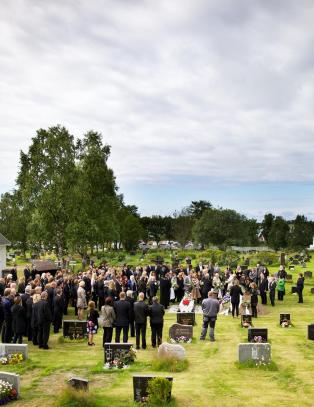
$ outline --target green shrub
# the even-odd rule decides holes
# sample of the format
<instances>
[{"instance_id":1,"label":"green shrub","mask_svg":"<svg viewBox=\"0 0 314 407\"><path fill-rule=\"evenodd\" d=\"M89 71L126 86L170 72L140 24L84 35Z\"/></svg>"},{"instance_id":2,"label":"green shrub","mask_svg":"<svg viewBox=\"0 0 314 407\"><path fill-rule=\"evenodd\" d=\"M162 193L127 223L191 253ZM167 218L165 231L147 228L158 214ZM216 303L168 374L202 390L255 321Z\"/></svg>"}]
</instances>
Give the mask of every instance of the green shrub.
<instances>
[{"instance_id":1,"label":"green shrub","mask_svg":"<svg viewBox=\"0 0 314 407\"><path fill-rule=\"evenodd\" d=\"M63 391L56 401L56 407L97 407L97 405L96 401L91 394L87 393L89 392L79 391L71 388L67 388L63 390Z\"/></svg>"},{"instance_id":2,"label":"green shrub","mask_svg":"<svg viewBox=\"0 0 314 407\"><path fill-rule=\"evenodd\" d=\"M187 359L182 360L178 360L173 358L164 358L158 359L156 358L152 363L152 370L156 371L177 372L181 372L187 369L189 364Z\"/></svg>"},{"instance_id":3,"label":"green shrub","mask_svg":"<svg viewBox=\"0 0 314 407\"><path fill-rule=\"evenodd\" d=\"M161 377L157 377L150 380L149 379L148 386L148 400L150 405L153 406L158 406L167 402L170 401L171 395L172 382L169 380L165 378Z\"/></svg>"}]
</instances>

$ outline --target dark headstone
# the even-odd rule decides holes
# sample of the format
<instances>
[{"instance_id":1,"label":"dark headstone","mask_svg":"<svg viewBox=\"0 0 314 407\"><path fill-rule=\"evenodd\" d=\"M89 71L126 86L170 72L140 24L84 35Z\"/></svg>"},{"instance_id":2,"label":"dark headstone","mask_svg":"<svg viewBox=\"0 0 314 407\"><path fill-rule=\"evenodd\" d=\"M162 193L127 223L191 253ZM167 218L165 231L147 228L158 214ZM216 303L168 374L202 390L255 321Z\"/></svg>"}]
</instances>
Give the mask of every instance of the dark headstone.
<instances>
[{"instance_id":1,"label":"dark headstone","mask_svg":"<svg viewBox=\"0 0 314 407\"><path fill-rule=\"evenodd\" d=\"M298 265L299 263L299 261L294 259L292 262L293 265Z\"/></svg>"},{"instance_id":2,"label":"dark headstone","mask_svg":"<svg viewBox=\"0 0 314 407\"><path fill-rule=\"evenodd\" d=\"M10 273L11 275L11 269L3 269L1 272L1 278L6 278Z\"/></svg>"},{"instance_id":3,"label":"dark headstone","mask_svg":"<svg viewBox=\"0 0 314 407\"><path fill-rule=\"evenodd\" d=\"M251 327L252 325L252 315L241 315L241 325L243 328L244 324L245 323L249 323Z\"/></svg>"},{"instance_id":4,"label":"dark headstone","mask_svg":"<svg viewBox=\"0 0 314 407\"><path fill-rule=\"evenodd\" d=\"M263 342L267 342L268 340L268 329L266 328L255 328L249 327L248 330L248 340L249 342L253 341L254 337L259 336L261 336Z\"/></svg>"},{"instance_id":5,"label":"dark headstone","mask_svg":"<svg viewBox=\"0 0 314 407\"><path fill-rule=\"evenodd\" d=\"M313 275L311 271L305 271L304 273L304 277L308 278L312 278Z\"/></svg>"},{"instance_id":6,"label":"dark headstone","mask_svg":"<svg viewBox=\"0 0 314 407\"><path fill-rule=\"evenodd\" d=\"M286 321L290 321L291 319L289 318L291 318L290 314L282 314L281 312L280 317L280 324L281 326L282 322Z\"/></svg>"},{"instance_id":7,"label":"dark headstone","mask_svg":"<svg viewBox=\"0 0 314 407\"><path fill-rule=\"evenodd\" d=\"M291 293L293 294L298 292L297 287L296 286L292 286L291 289Z\"/></svg>"},{"instance_id":8,"label":"dark headstone","mask_svg":"<svg viewBox=\"0 0 314 407\"><path fill-rule=\"evenodd\" d=\"M193 337L193 326L190 325L174 324L170 327L169 332L169 336L171 339L178 340L176 339L183 336L186 337L188 339L192 339Z\"/></svg>"},{"instance_id":9,"label":"dark headstone","mask_svg":"<svg viewBox=\"0 0 314 407\"><path fill-rule=\"evenodd\" d=\"M240 266L241 267L241 271L244 271L248 269L248 264L245 264Z\"/></svg>"},{"instance_id":10,"label":"dark headstone","mask_svg":"<svg viewBox=\"0 0 314 407\"><path fill-rule=\"evenodd\" d=\"M314 287L311 288L311 293L314 294Z\"/></svg>"},{"instance_id":11,"label":"dark headstone","mask_svg":"<svg viewBox=\"0 0 314 407\"><path fill-rule=\"evenodd\" d=\"M285 253L281 253L280 256L280 265L285 266Z\"/></svg>"},{"instance_id":12,"label":"dark headstone","mask_svg":"<svg viewBox=\"0 0 314 407\"><path fill-rule=\"evenodd\" d=\"M289 265L289 270L295 270L295 266L293 265Z\"/></svg>"},{"instance_id":13,"label":"dark headstone","mask_svg":"<svg viewBox=\"0 0 314 407\"><path fill-rule=\"evenodd\" d=\"M72 377L68 380L68 384L72 387L77 390L81 390L88 391L88 387L89 381L86 379L85 379L78 377Z\"/></svg>"},{"instance_id":14,"label":"dark headstone","mask_svg":"<svg viewBox=\"0 0 314 407\"><path fill-rule=\"evenodd\" d=\"M64 320L63 323L63 337L73 339L82 339L86 337L87 337L87 326L86 321L72 320Z\"/></svg>"},{"instance_id":15,"label":"dark headstone","mask_svg":"<svg viewBox=\"0 0 314 407\"><path fill-rule=\"evenodd\" d=\"M288 274L286 276L286 280L288 281L292 281L292 275Z\"/></svg>"},{"instance_id":16,"label":"dark headstone","mask_svg":"<svg viewBox=\"0 0 314 407\"><path fill-rule=\"evenodd\" d=\"M104 348L104 363L110 363L115 359L117 355L121 353L121 351L130 351L130 350L133 345L134 344L128 343L105 343Z\"/></svg>"},{"instance_id":17,"label":"dark headstone","mask_svg":"<svg viewBox=\"0 0 314 407\"><path fill-rule=\"evenodd\" d=\"M134 375L133 378L133 386L134 400L137 402L143 402L147 401L148 395L148 384L149 380L150 380L156 377L157 376L151 375ZM167 377L169 376L165 377L167 379L172 383L173 381L173 377ZM171 390L168 397L168 401L170 401L171 397Z\"/></svg>"},{"instance_id":18,"label":"dark headstone","mask_svg":"<svg viewBox=\"0 0 314 407\"><path fill-rule=\"evenodd\" d=\"M309 326L308 324L308 339L310 340L314 340L314 324L310 324Z\"/></svg>"},{"instance_id":19,"label":"dark headstone","mask_svg":"<svg viewBox=\"0 0 314 407\"><path fill-rule=\"evenodd\" d=\"M178 312L177 315L177 323L183 325L195 325L195 312Z\"/></svg>"}]
</instances>

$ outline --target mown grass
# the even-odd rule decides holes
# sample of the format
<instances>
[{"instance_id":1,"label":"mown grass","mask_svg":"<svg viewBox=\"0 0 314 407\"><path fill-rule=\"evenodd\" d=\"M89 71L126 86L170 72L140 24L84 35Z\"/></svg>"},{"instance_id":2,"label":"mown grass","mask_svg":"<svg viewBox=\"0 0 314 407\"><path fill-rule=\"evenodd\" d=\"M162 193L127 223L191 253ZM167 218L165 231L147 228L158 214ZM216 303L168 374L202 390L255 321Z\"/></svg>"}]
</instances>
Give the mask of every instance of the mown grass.
<instances>
[{"instance_id":1,"label":"mown grass","mask_svg":"<svg viewBox=\"0 0 314 407\"><path fill-rule=\"evenodd\" d=\"M76 375L88 378L90 382L89 394L94 406L132 407L136 405L133 401L132 375L136 373L165 375L170 374L174 379L172 393L174 397L171 407L233 406L251 406L253 402L258 405L268 407L279 403L281 407L295 405L305 407L313 407L314 393L313 381L314 373L314 341L307 340L307 325L314 322L313 308L314 304L314 295L310 293L310 287L314 286L314 279L307 279L304 291L304 304L298 304L297 296L290 294L292 283L286 285L286 295L283 303L276 302L276 307L267 306L265 315L258 317L254 322L254 327L266 327L272 348L272 362L267 369L237 365L238 343L247 342L247 330L240 327L240 319L234 319L230 316L219 316L216 327L216 342L199 341L202 319L200 315L196 316L197 324L194 328L194 341L190 344L183 344L187 352L188 364L183 371L170 372L168 367L163 367L159 370L154 370L157 351L150 346L145 350L138 351L136 362L127 370L103 370L104 358L101 331L95 336L96 347L88 347L86 342L76 342L60 339L61 334L51 334L49 344L51 349L47 351L38 349L29 343L29 360L17 366L2 366L0 370L15 371L21 375L21 399L11 404L23 407L48 407L56 405L70 375ZM279 313L290 313L294 327L287 329L279 327ZM175 314L166 313L163 340L167 340L169 328L176 320ZM298 272L305 270L297 266L292 275L295 284ZM314 261L305 269L314 271ZM150 341L150 331L148 327L147 336L148 346ZM75 404L62 404L66 407L76 407ZM67 318L73 318L73 309ZM134 343L134 338L129 338L130 343ZM275 267L269 271L276 271Z\"/></svg>"}]
</instances>

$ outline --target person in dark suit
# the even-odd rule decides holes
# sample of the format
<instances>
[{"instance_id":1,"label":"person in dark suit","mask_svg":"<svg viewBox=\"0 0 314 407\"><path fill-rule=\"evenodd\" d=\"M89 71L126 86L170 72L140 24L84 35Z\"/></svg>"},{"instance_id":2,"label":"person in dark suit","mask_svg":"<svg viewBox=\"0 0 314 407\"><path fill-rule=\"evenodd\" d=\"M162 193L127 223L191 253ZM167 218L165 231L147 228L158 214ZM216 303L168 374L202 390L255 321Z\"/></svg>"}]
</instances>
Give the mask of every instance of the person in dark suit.
<instances>
[{"instance_id":1,"label":"person in dark suit","mask_svg":"<svg viewBox=\"0 0 314 407\"><path fill-rule=\"evenodd\" d=\"M31 270L29 265L27 265L24 270L25 285L26 284L27 284L29 280L31 277Z\"/></svg>"},{"instance_id":2,"label":"person in dark suit","mask_svg":"<svg viewBox=\"0 0 314 407\"><path fill-rule=\"evenodd\" d=\"M62 325L63 314L64 306L64 302L62 294L62 290L59 286L55 291L55 295L53 301L53 317L54 333L58 333Z\"/></svg>"},{"instance_id":3,"label":"person in dark suit","mask_svg":"<svg viewBox=\"0 0 314 407\"><path fill-rule=\"evenodd\" d=\"M277 285L274 277L270 277L269 284L269 295L270 301L272 306L275 306L275 301L276 285Z\"/></svg>"},{"instance_id":4,"label":"person in dark suit","mask_svg":"<svg viewBox=\"0 0 314 407\"><path fill-rule=\"evenodd\" d=\"M52 315L50 307L48 301L48 294L45 290L41 295L41 299L38 303L37 313L38 319L38 342L39 348L45 349L49 349L48 343L50 331L50 327L52 320Z\"/></svg>"},{"instance_id":5,"label":"person in dark suit","mask_svg":"<svg viewBox=\"0 0 314 407\"><path fill-rule=\"evenodd\" d=\"M120 342L120 336L122 329L123 331L123 343L127 343L128 341L128 332L130 321L131 311L131 307L130 303L126 300L126 296L124 292L119 293L119 300L114 303L114 308L116 316L116 320L115 323L116 327L116 331L115 342L118 343Z\"/></svg>"},{"instance_id":6,"label":"person in dark suit","mask_svg":"<svg viewBox=\"0 0 314 407\"><path fill-rule=\"evenodd\" d=\"M22 301L20 296L16 296L14 300L14 304L11 309L12 317L12 328L14 335L13 339L13 343L17 343L22 344L23 340L23 334L25 333L26 329L26 313L24 308L22 305Z\"/></svg>"},{"instance_id":7,"label":"person in dark suit","mask_svg":"<svg viewBox=\"0 0 314 407\"><path fill-rule=\"evenodd\" d=\"M26 327L26 336L28 337L28 341L32 341L33 338L32 329L31 323L32 319L32 311L33 303L33 299L32 295L36 292L33 290L32 289L29 297L26 302L26 322L27 320Z\"/></svg>"},{"instance_id":8,"label":"person in dark suit","mask_svg":"<svg viewBox=\"0 0 314 407\"><path fill-rule=\"evenodd\" d=\"M13 334L12 327L12 315L11 308L13 304L13 298L11 295L11 290L10 288L6 288L4 292L4 297L2 300L4 316L4 322L2 332L2 342L5 343L11 343Z\"/></svg>"},{"instance_id":9,"label":"person in dark suit","mask_svg":"<svg viewBox=\"0 0 314 407\"><path fill-rule=\"evenodd\" d=\"M234 285L231 287L230 292L232 308L232 315L234 319L235 313L238 318L239 314L239 311L240 295L242 295L242 291L239 285L239 280L235 279L234 281Z\"/></svg>"},{"instance_id":10,"label":"person in dark suit","mask_svg":"<svg viewBox=\"0 0 314 407\"><path fill-rule=\"evenodd\" d=\"M160 304L159 305L158 299L156 296L152 298L153 303L149 308L150 322L152 334L151 340L152 342L152 347L156 348L156 338L158 346L161 345L162 341L163 322L163 318L165 313L164 306Z\"/></svg>"},{"instance_id":11,"label":"person in dark suit","mask_svg":"<svg viewBox=\"0 0 314 407\"><path fill-rule=\"evenodd\" d=\"M132 290L128 290L126 294L126 302L127 300L130 304L130 335L131 337L135 337L135 329L134 320L135 322L134 315L134 306L135 300L133 296L133 292Z\"/></svg>"},{"instance_id":12,"label":"person in dark suit","mask_svg":"<svg viewBox=\"0 0 314 407\"><path fill-rule=\"evenodd\" d=\"M169 278L169 274L167 273L166 275L161 277L160 282L160 304L162 304L166 310L168 307L170 302L170 298L171 282Z\"/></svg>"},{"instance_id":13,"label":"person in dark suit","mask_svg":"<svg viewBox=\"0 0 314 407\"><path fill-rule=\"evenodd\" d=\"M266 305L267 303L267 295L268 285L268 281L266 277L262 272L260 275L260 278L259 289L262 302L263 305Z\"/></svg>"},{"instance_id":14,"label":"person in dark suit","mask_svg":"<svg viewBox=\"0 0 314 407\"><path fill-rule=\"evenodd\" d=\"M298 304L299 303L303 303L303 294L304 282L304 278L302 273L299 273L299 276L297 282L297 291L299 298Z\"/></svg>"},{"instance_id":15,"label":"person in dark suit","mask_svg":"<svg viewBox=\"0 0 314 407\"><path fill-rule=\"evenodd\" d=\"M205 273L202 279L201 280L201 293L202 299L204 299L208 298L208 293L211 289L212 288L212 284L210 278L209 273Z\"/></svg>"},{"instance_id":16,"label":"person in dark suit","mask_svg":"<svg viewBox=\"0 0 314 407\"><path fill-rule=\"evenodd\" d=\"M155 276L150 276L149 280L148 281L148 286L149 300L149 304L152 304L152 298L156 296L157 295L158 287L157 281Z\"/></svg>"},{"instance_id":17,"label":"person in dark suit","mask_svg":"<svg viewBox=\"0 0 314 407\"><path fill-rule=\"evenodd\" d=\"M147 317L149 314L149 310L148 305L144 302L145 294L142 292L140 292L138 297L138 301L134 303L135 328L136 334L136 349L140 349L140 337L142 337L142 349L146 349L146 335Z\"/></svg>"},{"instance_id":18,"label":"person in dark suit","mask_svg":"<svg viewBox=\"0 0 314 407\"><path fill-rule=\"evenodd\" d=\"M33 344L34 346L38 346L38 308L39 302L41 299L41 287L35 287L35 292L31 299L33 300L32 307L31 325L32 329L32 338Z\"/></svg>"}]
</instances>

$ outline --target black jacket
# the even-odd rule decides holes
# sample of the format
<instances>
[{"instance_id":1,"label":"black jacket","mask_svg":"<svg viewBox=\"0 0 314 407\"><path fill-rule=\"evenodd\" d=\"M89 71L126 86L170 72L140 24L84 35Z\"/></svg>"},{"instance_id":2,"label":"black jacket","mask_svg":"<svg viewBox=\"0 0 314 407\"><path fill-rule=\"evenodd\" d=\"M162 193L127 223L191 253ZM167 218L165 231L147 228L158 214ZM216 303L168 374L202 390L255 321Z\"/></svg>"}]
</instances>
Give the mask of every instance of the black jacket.
<instances>
[{"instance_id":1,"label":"black jacket","mask_svg":"<svg viewBox=\"0 0 314 407\"><path fill-rule=\"evenodd\" d=\"M54 319L62 319L63 315L64 302L63 297L59 295L55 295L53 302L53 311Z\"/></svg>"},{"instance_id":2,"label":"black jacket","mask_svg":"<svg viewBox=\"0 0 314 407\"><path fill-rule=\"evenodd\" d=\"M265 277L260 283L259 288L260 293L262 293L266 291L268 291L268 281Z\"/></svg>"},{"instance_id":3,"label":"black jacket","mask_svg":"<svg viewBox=\"0 0 314 407\"><path fill-rule=\"evenodd\" d=\"M24 334L26 329L26 314L25 310L23 306L15 304L16 305L13 305L11 310L12 314L12 328L14 333L17 334Z\"/></svg>"},{"instance_id":4,"label":"black jacket","mask_svg":"<svg viewBox=\"0 0 314 407\"><path fill-rule=\"evenodd\" d=\"M163 317L165 313L164 306L158 303L154 303L153 305L149 307L150 323L153 324L162 324L163 322Z\"/></svg>"},{"instance_id":5,"label":"black jacket","mask_svg":"<svg viewBox=\"0 0 314 407\"><path fill-rule=\"evenodd\" d=\"M299 290L303 290L304 286L304 277L299 277L297 281L297 286Z\"/></svg>"},{"instance_id":6,"label":"black jacket","mask_svg":"<svg viewBox=\"0 0 314 407\"><path fill-rule=\"evenodd\" d=\"M235 285L233 286L232 286L230 290L231 302L232 303L236 304L240 302L240 295L242 295L242 291L240 287L241 286Z\"/></svg>"},{"instance_id":7,"label":"black jacket","mask_svg":"<svg viewBox=\"0 0 314 407\"><path fill-rule=\"evenodd\" d=\"M47 325L51 323L52 321L52 315L50 307L48 301L43 299L38 302L38 325Z\"/></svg>"},{"instance_id":8,"label":"black jacket","mask_svg":"<svg viewBox=\"0 0 314 407\"><path fill-rule=\"evenodd\" d=\"M127 300L130 304L131 309L130 314L130 321L134 321L134 305L135 301L134 298L126 297L126 302Z\"/></svg>"},{"instance_id":9,"label":"black jacket","mask_svg":"<svg viewBox=\"0 0 314 407\"><path fill-rule=\"evenodd\" d=\"M33 298L31 297L29 297L26 302L26 316L28 320L31 320L32 316L33 300Z\"/></svg>"},{"instance_id":10,"label":"black jacket","mask_svg":"<svg viewBox=\"0 0 314 407\"><path fill-rule=\"evenodd\" d=\"M135 319L135 323L142 324L146 324L147 320L147 316L149 315L149 308L147 304L143 301L138 301L134 303L134 309Z\"/></svg>"},{"instance_id":11,"label":"black jacket","mask_svg":"<svg viewBox=\"0 0 314 407\"><path fill-rule=\"evenodd\" d=\"M121 327L125 326L129 326L131 314L131 306L129 302L125 300L119 300L115 302L114 303L114 309L116 314L116 318L115 325Z\"/></svg>"}]
</instances>

